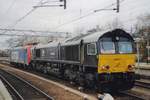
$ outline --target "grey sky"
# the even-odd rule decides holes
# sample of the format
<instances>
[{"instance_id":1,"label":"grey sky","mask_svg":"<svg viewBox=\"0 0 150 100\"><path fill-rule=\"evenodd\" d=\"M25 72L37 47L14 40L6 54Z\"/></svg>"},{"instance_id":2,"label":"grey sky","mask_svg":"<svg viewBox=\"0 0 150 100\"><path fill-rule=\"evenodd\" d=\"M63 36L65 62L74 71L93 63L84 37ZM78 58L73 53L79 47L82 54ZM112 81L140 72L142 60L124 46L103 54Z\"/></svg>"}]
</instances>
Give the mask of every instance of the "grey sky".
<instances>
[{"instance_id":1,"label":"grey sky","mask_svg":"<svg viewBox=\"0 0 150 100\"><path fill-rule=\"evenodd\" d=\"M67 0L67 9L65 10L62 8L58 7L38 8L23 20L13 27L11 28L22 29L45 30L54 31L66 31L73 32L78 28L82 28L85 30L91 29L97 25L104 25L109 22L116 19L117 18L121 21L123 22L124 27L129 31L130 27L134 25L138 16L140 15L144 15L146 13L150 13L150 0L125 0L121 3L120 12L121 13L117 13L114 11L103 11L92 14L89 16L82 19L63 26L59 26L62 24L85 15L94 11L94 10L103 8L111 4L116 2L116 0ZM9 26L14 24L16 20L17 20L27 13L27 12L31 10L33 6L34 6L41 0L0 0L0 28L6 28ZM4 36L0 36L0 47L2 47L6 39ZM48 0L49 1L58 1L56 0ZM47 0L43 0L43 1L47 1ZM114 8L115 6L111 7Z\"/></svg>"}]
</instances>

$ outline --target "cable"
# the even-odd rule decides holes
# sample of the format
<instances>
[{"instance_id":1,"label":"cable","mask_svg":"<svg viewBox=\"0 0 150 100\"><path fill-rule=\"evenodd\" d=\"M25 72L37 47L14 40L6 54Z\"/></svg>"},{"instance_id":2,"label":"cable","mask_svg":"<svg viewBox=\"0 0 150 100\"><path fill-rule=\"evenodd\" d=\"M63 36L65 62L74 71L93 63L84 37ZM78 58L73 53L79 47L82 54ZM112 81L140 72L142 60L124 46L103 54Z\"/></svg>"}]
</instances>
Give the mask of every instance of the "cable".
<instances>
[{"instance_id":1,"label":"cable","mask_svg":"<svg viewBox=\"0 0 150 100\"><path fill-rule=\"evenodd\" d=\"M16 21L13 26L17 25L18 23L24 19L34 11L37 9L35 8L33 8L23 16ZM37 5L41 4L43 0L41 0Z\"/></svg>"},{"instance_id":2,"label":"cable","mask_svg":"<svg viewBox=\"0 0 150 100\"><path fill-rule=\"evenodd\" d=\"M1 31L5 31L14 32L24 32L37 33L54 33L59 34L57 33L62 34L67 34L64 32L53 32L47 31L43 31L37 30L39 31L35 30L28 30L14 29L4 29L0 28ZM18 35L17 33L16 36L21 36L25 35L29 36L27 35L32 36L45 37L49 36L50 34L45 35L43 36L39 34L36 35L32 34L28 35L30 34L20 34ZM15 34L12 34L0 33L0 35L14 36L15 36Z\"/></svg>"},{"instance_id":3,"label":"cable","mask_svg":"<svg viewBox=\"0 0 150 100\"><path fill-rule=\"evenodd\" d=\"M35 11L36 8L32 8L30 11L20 18L15 22L11 25L6 28L11 28L15 26L21 21L24 19L34 11ZM0 34L4 34L8 31L7 30L1 33ZM41 1L36 5L40 5L38 4L42 3L43 0L39 0Z\"/></svg>"},{"instance_id":4,"label":"cable","mask_svg":"<svg viewBox=\"0 0 150 100\"><path fill-rule=\"evenodd\" d=\"M54 30L59 28L63 26L71 23L82 19L91 15L99 11L108 10L116 10L114 9L106 9L113 6L117 4L115 3L112 4L107 6L101 9L98 9L91 12L85 15L84 15L72 20L62 24L55 27ZM121 2L120 0L120 3L124 1L126 0L122 0Z\"/></svg>"},{"instance_id":5,"label":"cable","mask_svg":"<svg viewBox=\"0 0 150 100\"><path fill-rule=\"evenodd\" d=\"M6 11L5 14L7 14L11 8L12 8L16 1L17 0L13 0L12 2Z\"/></svg>"},{"instance_id":6,"label":"cable","mask_svg":"<svg viewBox=\"0 0 150 100\"><path fill-rule=\"evenodd\" d=\"M29 30L17 29L12 29L0 28L1 31L10 31L23 32L35 32L48 33L66 33L64 32L57 32L47 31L35 30Z\"/></svg>"},{"instance_id":7,"label":"cable","mask_svg":"<svg viewBox=\"0 0 150 100\"><path fill-rule=\"evenodd\" d=\"M104 9L111 7L115 5L116 5L116 3L112 3L112 4L105 7ZM121 0L120 3L124 2L126 0ZM100 9L96 9L98 10L93 10L95 11L102 10Z\"/></svg>"},{"instance_id":8,"label":"cable","mask_svg":"<svg viewBox=\"0 0 150 100\"><path fill-rule=\"evenodd\" d=\"M41 35L32 35L22 34L24 35L16 34L0 34L0 35L5 36L26 36L39 37L48 37L50 35L43 35L45 36Z\"/></svg>"}]
</instances>

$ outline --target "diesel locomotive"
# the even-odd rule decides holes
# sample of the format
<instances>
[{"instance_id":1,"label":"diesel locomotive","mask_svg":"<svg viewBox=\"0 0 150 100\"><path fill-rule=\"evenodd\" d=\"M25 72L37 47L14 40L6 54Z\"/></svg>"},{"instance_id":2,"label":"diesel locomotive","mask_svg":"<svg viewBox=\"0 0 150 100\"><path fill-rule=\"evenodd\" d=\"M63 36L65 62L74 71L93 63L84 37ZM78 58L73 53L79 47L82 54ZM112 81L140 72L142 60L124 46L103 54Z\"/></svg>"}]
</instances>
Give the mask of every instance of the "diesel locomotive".
<instances>
[{"instance_id":1,"label":"diesel locomotive","mask_svg":"<svg viewBox=\"0 0 150 100\"><path fill-rule=\"evenodd\" d=\"M75 37L62 42L52 42L48 44L44 45L28 46L24 47L14 48L11 51L11 53L10 62L18 66L24 66L25 68L29 68L33 70L37 70L42 72L45 73L49 73L67 80L72 81L82 86L88 87L91 88L96 88L104 91L121 90L126 90L132 88L134 85L135 79L136 79L134 71L136 56L135 52L134 41L131 35L123 30L121 29L115 29L111 31L102 31L94 33L87 34L80 36Z\"/></svg>"}]
</instances>

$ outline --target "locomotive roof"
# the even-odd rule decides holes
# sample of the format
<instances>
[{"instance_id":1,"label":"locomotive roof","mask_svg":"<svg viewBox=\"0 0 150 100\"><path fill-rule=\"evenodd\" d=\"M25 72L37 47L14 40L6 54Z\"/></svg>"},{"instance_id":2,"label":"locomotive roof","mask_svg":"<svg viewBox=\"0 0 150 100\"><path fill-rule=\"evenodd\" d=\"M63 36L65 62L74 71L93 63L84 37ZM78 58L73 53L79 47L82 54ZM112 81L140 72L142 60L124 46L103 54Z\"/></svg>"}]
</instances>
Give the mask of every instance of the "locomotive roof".
<instances>
[{"instance_id":1,"label":"locomotive roof","mask_svg":"<svg viewBox=\"0 0 150 100\"><path fill-rule=\"evenodd\" d=\"M34 47L37 49L44 48L51 47L55 46L53 47L59 46L57 45L61 42L51 42L47 44L39 44L36 46Z\"/></svg>"},{"instance_id":2,"label":"locomotive roof","mask_svg":"<svg viewBox=\"0 0 150 100\"><path fill-rule=\"evenodd\" d=\"M77 36L73 38L67 40L63 43L61 44L64 45L73 45L80 44L80 43L82 39L84 43L88 43L97 42L99 38L101 38L104 34L109 33L118 32L119 31L121 33L126 33L125 31L121 29L116 29L112 30L108 29L110 30L101 31L93 33L90 33L79 36ZM131 37L131 35L127 33L126 36L127 35Z\"/></svg>"},{"instance_id":3,"label":"locomotive roof","mask_svg":"<svg viewBox=\"0 0 150 100\"><path fill-rule=\"evenodd\" d=\"M98 41L99 38L104 34L110 31L111 30L104 30L106 31L101 31L93 33L90 33L79 36L77 36L68 40L67 40L63 43L61 44L64 45L75 45L80 43L82 39L84 42L85 43L89 43Z\"/></svg>"},{"instance_id":4,"label":"locomotive roof","mask_svg":"<svg viewBox=\"0 0 150 100\"><path fill-rule=\"evenodd\" d=\"M31 45L27 45L29 46L24 46L14 47L10 49L13 50L25 49Z\"/></svg>"}]
</instances>

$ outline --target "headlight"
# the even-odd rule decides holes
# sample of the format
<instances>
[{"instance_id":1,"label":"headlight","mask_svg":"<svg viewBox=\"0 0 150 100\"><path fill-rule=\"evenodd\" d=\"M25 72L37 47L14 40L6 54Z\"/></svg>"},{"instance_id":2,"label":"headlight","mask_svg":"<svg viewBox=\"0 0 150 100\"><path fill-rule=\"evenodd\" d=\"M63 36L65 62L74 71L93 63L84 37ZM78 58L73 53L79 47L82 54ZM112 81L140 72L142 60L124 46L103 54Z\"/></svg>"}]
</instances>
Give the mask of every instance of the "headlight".
<instances>
[{"instance_id":1,"label":"headlight","mask_svg":"<svg viewBox=\"0 0 150 100\"><path fill-rule=\"evenodd\" d=\"M128 65L128 69L131 70L133 70L134 69L134 65Z\"/></svg>"},{"instance_id":2,"label":"headlight","mask_svg":"<svg viewBox=\"0 0 150 100\"><path fill-rule=\"evenodd\" d=\"M109 70L110 68L110 66L108 65L104 66L102 66L102 70Z\"/></svg>"}]
</instances>

